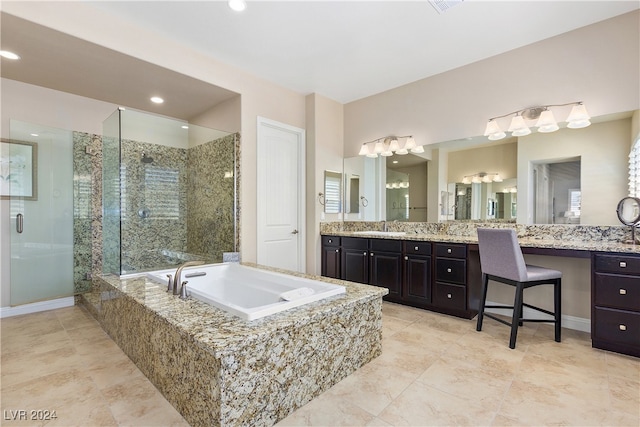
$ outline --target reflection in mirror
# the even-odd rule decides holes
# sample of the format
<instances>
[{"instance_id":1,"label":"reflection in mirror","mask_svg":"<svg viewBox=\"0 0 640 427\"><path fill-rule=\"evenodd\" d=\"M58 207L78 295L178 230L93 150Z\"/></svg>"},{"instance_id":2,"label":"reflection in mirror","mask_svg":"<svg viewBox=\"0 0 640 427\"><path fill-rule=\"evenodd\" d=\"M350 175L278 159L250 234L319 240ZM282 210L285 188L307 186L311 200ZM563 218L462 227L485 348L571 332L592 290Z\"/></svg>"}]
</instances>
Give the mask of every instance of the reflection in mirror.
<instances>
[{"instance_id":1,"label":"reflection in mirror","mask_svg":"<svg viewBox=\"0 0 640 427\"><path fill-rule=\"evenodd\" d=\"M536 164L532 164L533 175L534 207L534 224L579 224L581 213L581 183L580 178L581 160L575 159Z\"/></svg>"},{"instance_id":2,"label":"reflection in mirror","mask_svg":"<svg viewBox=\"0 0 640 427\"><path fill-rule=\"evenodd\" d=\"M417 155L407 154L405 155L394 155L386 158L386 220L391 220L417 222L427 222L427 159Z\"/></svg>"},{"instance_id":3,"label":"reflection in mirror","mask_svg":"<svg viewBox=\"0 0 640 427\"><path fill-rule=\"evenodd\" d=\"M324 209L325 213L337 214L341 212L342 186L342 173L325 170L324 177Z\"/></svg>"},{"instance_id":4,"label":"reflection in mirror","mask_svg":"<svg viewBox=\"0 0 640 427\"><path fill-rule=\"evenodd\" d=\"M514 178L505 180L501 182L485 183L472 183L468 184L460 183L450 184L450 188L455 188L455 203L453 206L454 220L504 220L512 222L516 220L517 206L517 180Z\"/></svg>"},{"instance_id":5,"label":"reflection in mirror","mask_svg":"<svg viewBox=\"0 0 640 427\"><path fill-rule=\"evenodd\" d=\"M360 205L361 201L360 196L360 179L359 175L353 174L350 176L345 173L345 192L346 190L345 199L345 213L349 213L358 214L360 210Z\"/></svg>"}]
</instances>

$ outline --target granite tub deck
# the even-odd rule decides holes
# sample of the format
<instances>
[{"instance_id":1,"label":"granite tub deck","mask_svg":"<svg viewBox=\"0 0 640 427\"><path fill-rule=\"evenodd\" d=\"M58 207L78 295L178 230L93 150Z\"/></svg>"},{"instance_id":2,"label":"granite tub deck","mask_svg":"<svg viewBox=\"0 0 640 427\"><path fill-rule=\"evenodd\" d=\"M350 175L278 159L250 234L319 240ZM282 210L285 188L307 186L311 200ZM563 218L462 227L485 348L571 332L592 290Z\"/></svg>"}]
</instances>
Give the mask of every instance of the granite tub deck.
<instances>
[{"instance_id":1,"label":"granite tub deck","mask_svg":"<svg viewBox=\"0 0 640 427\"><path fill-rule=\"evenodd\" d=\"M292 273L301 276L346 286L346 293L254 321L248 322L194 299L182 300L166 292L165 287L147 280L144 276L122 279L116 276L104 276L98 279L99 287L82 299L103 328L192 426L229 425L271 426L382 353L382 297L387 293L386 289L337 280Z\"/></svg>"}]
</instances>

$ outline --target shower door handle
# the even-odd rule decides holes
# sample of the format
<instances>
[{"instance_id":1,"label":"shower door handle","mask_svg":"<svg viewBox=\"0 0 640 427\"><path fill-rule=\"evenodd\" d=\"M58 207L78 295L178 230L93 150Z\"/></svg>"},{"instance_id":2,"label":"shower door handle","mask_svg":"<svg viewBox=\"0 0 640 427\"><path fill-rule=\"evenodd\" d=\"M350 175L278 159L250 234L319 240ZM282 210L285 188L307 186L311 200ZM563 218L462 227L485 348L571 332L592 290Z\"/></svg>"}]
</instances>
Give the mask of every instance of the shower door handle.
<instances>
[{"instance_id":1,"label":"shower door handle","mask_svg":"<svg viewBox=\"0 0 640 427\"><path fill-rule=\"evenodd\" d=\"M23 231L23 214L17 214L16 219L16 229L17 233L22 233Z\"/></svg>"}]
</instances>

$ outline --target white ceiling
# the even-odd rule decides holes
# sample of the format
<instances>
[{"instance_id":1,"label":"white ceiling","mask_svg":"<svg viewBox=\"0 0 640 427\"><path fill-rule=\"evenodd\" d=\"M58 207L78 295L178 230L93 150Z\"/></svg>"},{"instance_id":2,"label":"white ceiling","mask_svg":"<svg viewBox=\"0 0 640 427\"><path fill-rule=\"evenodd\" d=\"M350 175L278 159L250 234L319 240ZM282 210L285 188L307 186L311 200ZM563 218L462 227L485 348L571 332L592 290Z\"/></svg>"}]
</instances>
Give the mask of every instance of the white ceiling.
<instances>
[{"instance_id":1,"label":"white ceiling","mask_svg":"<svg viewBox=\"0 0 640 427\"><path fill-rule=\"evenodd\" d=\"M128 1L84 2L100 11L106 20L108 13L133 22L205 53L219 60L303 94L318 93L339 102L346 103L384 91L637 9L640 5L638 0L612 1L573 0L569 1L467 0L441 14L427 1L249 1L247 9L240 13L230 10L224 1Z\"/></svg>"}]
</instances>

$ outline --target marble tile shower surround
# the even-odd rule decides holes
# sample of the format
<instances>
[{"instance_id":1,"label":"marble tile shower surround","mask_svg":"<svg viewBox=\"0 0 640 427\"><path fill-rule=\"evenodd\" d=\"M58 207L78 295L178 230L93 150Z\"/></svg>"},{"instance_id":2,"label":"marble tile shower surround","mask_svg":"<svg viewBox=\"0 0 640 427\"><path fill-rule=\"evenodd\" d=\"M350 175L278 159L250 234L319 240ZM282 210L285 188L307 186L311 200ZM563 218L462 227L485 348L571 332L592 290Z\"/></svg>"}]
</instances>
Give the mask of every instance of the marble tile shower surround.
<instances>
[{"instance_id":1,"label":"marble tile shower surround","mask_svg":"<svg viewBox=\"0 0 640 427\"><path fill-rule=\"evenodd\" d=\"M546 241L585 242L604 242L619 243L631 238L631 232L629 227L623 226L553 225L530 225L495 222L458 221L454 222L431 223L409 222L386 222L388 231L406 232L408 234L402 238L409 238L413 235L426 235L433 236L444 235L452 237L469 238L476 238L476 231L477 227L502 228L514 228L519 238ZM320 223L320 234L363 231L382 231L385 223L381 221L335 221Z\"/></svg>"},{"instance_id":2,"label":"marble tile shower surround","mask_svg":"<svg viewBox=\"0 0 640 427\"><path fill-rule=\"evenodd\" d=\"M100 288L82 296L85 304L104 329L175 408L194 426L238 425L271 426L382 353L382 296L387 293L386 289L337 280L291 273L295 275L343 285L347 288L347 293L250 322L245 321L195 299L183 300L167 293L162 286L139 277L121 280L113 275L99 278Z\"/></svg>"}]
</instances>

